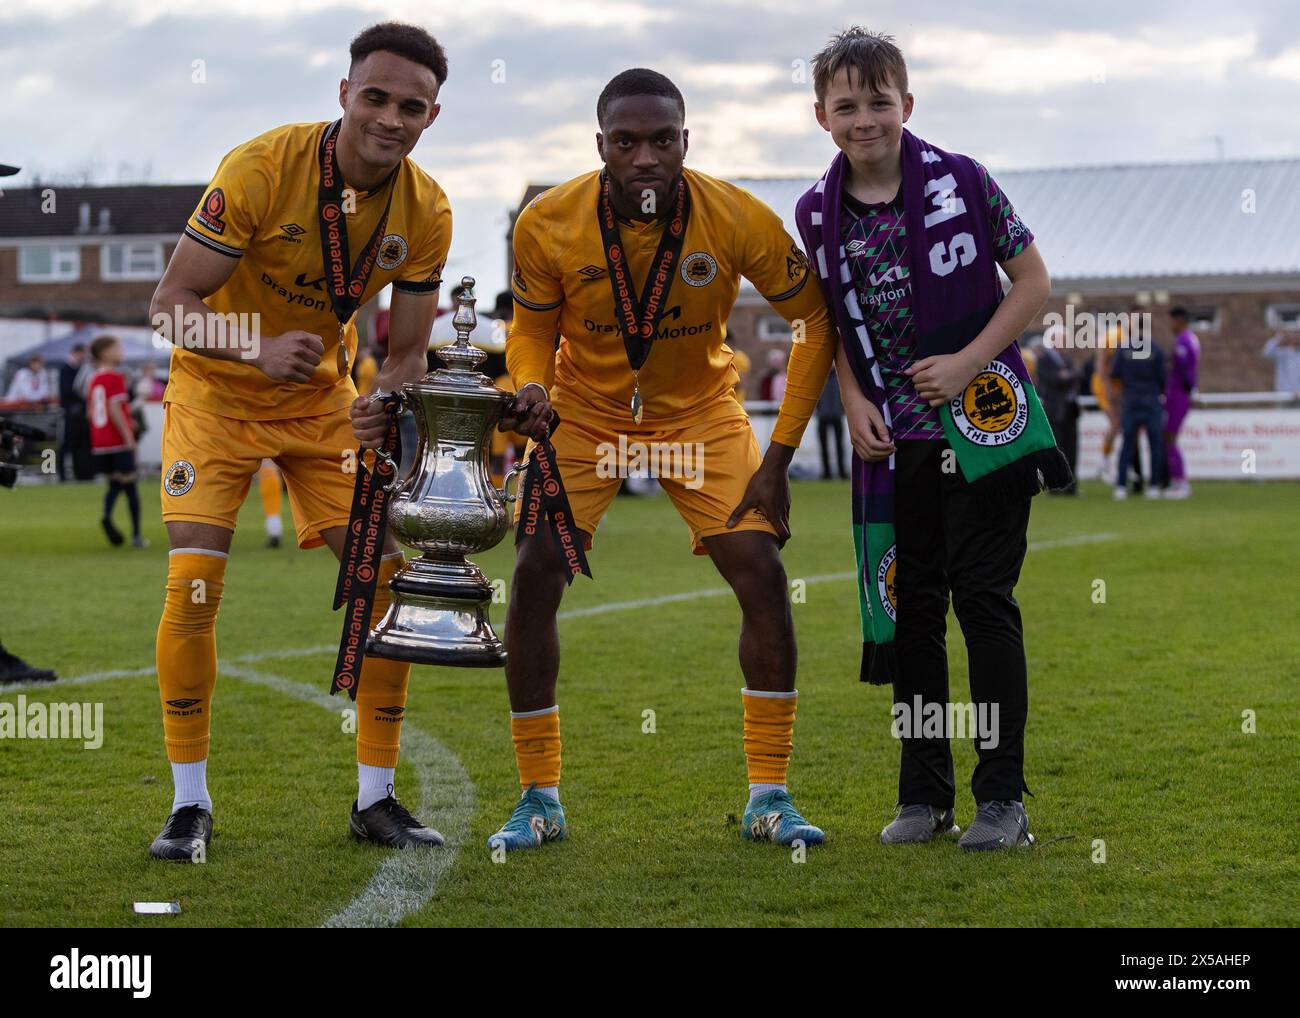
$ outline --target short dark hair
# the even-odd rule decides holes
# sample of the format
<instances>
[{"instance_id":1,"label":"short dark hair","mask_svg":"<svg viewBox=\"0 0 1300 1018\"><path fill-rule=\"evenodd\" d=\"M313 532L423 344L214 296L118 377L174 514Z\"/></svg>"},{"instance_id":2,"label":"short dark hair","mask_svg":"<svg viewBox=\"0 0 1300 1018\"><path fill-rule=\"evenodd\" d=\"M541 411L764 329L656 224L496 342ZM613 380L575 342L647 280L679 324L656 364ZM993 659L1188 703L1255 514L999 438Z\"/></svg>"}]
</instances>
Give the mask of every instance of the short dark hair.
<instances>
[{"instance_id":1,"label":"short dark hair","mask_svg":"<svg viewBox=\"0 0 1300 1018\"><path fill-rule=\"evenodd\" d=\"M90 345L90 355L94 361L98 361L102 359L104 352L114 344L119 342L118 338L111 334L102 334L95 338Z\"/></svg>"},{"instance_id":2,"label":"short dark hair","mask_svg":"<svg viewBox=\"0 0 1300 1018\"><path fill-rule=\"evenodd\" d=\"M448 73L447 59L444 50L434 37L419 26L393 21L375 24L365 29L353 39L350 48L351 63L349 71L373 52L382 51L391 52L428 68L433 72L440 86L446 81Z\"/></svg>"},{"instance_id":3,"label":"short dark hair","mask_svg":"<svg viewBox=\"0 0 1300 1018\"><path fill-rule=\"evenodd\" d=\"M1176 306L1170 309L1169 314L1170 316L1185 320L1189 320L1190 316L1185 308L1181 306Z\"/></svg>"},{"instance_id":4,"label":"short dark hair","mask_svg":"<svg viewBox=\"0 0 1300 1018\"><path fill-rule=\"evenodd\" d=\"M645 68L633 68L621 72L608 82L597 100L597 121L603 126L609 105L615 100L626 97L646 95L663 97L674 101L683 120L685 116L684 98L675 84L661 73Z\"/></svg>"},{"instance_id":5,"label":"short dark hair","mask_svg":"<svg viewBox=\"0 0 1300 1018\"><path fill-rule=\"evenodd\" d=\"M855 78L874 92L883 92L890 82L898 88L900 96L908 93L908 74L905 60L893 37L889 35L870 31L860 26L851 26L833 37L827 46L813 58L814 91L818 101L824 101L826 93L832 81L841 70L847 69L851 81Z\"/></svg>"},{"instance_id":6,"label":"short dark hair","mask_svg":"<svg viewBox=\"0 0 1300 1018\"><path fill-rule=\"evenodd\" d=\"M84 343L80 342L77 342L73 344L70 352L75 353L80 352L84 352L86 348Z\"/></svg>"}]
</instances>

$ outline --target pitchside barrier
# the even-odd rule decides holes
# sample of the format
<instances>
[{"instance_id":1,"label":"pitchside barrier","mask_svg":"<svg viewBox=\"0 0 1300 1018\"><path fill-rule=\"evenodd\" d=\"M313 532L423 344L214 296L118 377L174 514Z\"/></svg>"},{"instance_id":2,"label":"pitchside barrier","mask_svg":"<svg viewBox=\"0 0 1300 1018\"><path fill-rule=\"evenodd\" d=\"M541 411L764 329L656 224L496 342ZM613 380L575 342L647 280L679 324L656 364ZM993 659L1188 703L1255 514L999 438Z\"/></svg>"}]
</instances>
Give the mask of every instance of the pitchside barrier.
<instances>
[{"instance_id":1,"label":"pitchside barrier","mask_svg":"<svg viewBox=\"0 0 1300 1018\"><path fill-rule=\"evenodd\" d=\"M1179 446L1186 464L1189 480L1300 480L1300 394L1275 392L1201 394L1196 398L1179 434ZM1080 398L1078 475L1082 480L1114 479L1119 440L1104 464L1101 447L1109 424L1092 396ZM792 462L792 476L819 477L822 471L817 422L813 417ZM770 401L750 401L745 404L761 448L766 448L775 424L778 403ZM1138 437L1144 472L1148 470L1145 438ZM843 429L846 454L848 449L847 427Z\"/></svg>"},{"instance_id":2,"label":"pitchside barrier","mask_svg":"<svg viewBox=\"0 0 1300 1018\"><path fill-rule=\"evenodd\" d=\"M1300 480L1300 394L1276 392L1202 394L1195 399L1178 438L1190 480ZM1083 480L1113 479L1119 442L1104 465L1101 450L1108 422L1091 396L1080 399L1078 476ZM143 471L158 472L161 468L162 403L145 404L146 431L137 454ZM822 474L817 422L813 417L791 464L792 477L815 478ZM750 401L745 404L761 449L766 448L775 424L778 403L770 401ZM20 484L54 480L28 468L20 477ZM842 429L846 457L850 448L846 426ZM1138 441L1145 469L1147 456L1144 440ZM42 413L42 424L57 423ZM28 456L28 462L38 462L38 456Z\"/></svg>"}]
</instances>

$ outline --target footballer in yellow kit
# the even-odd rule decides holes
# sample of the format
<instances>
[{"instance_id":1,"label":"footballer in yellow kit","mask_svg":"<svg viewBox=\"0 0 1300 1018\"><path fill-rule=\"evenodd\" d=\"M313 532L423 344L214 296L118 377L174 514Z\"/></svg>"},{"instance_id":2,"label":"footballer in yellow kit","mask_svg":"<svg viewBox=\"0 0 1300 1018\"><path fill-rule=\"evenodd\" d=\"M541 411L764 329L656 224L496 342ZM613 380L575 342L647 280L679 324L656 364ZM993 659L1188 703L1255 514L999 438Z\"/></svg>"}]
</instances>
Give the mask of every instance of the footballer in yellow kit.
<instances>
[{"instance_id":1,"label":"footballer in yellow kit","mask_svg":"<svg viewBox=\"0 0 1300 1018\"><path fill-rule=\"evenodd\" d=\"M683 96L669 79L651 70L633 69L617 75L599 96L597 150L605 166L540 194L520 215L514 227L514 316L507 342L507 363L518 392L501 425L538 440L550 440L578 536L587 548L629 469L648 462L688 528L692 551L709 556L737 595L743 616L740 640L744 741L750 789L741 835L755 841L819 843L824 834L796 811L786 785L796 705L794 633L779 548L788 536L788 465L826 381L835 353L834 332L805 259L776 214L743 189L683 166L688 143ZM560 661L556 614L569 576L558 540L543 525L520 540L506 623L507 676L513 741L522 792L507 823L487 841L492 850L529 848L566 837L566 819L559 797L561 747L556 691ZM792 324L795 338L780 417L764 458L735 390L738 377L725 328L743 276ZM550 434L554 412L561 424Z\"/></svg>"},{"instance_id":2,"label":"footballer in yellow kit","mask_svg":"<svg viewBox=\"0 0 1300 1018\"><path fill-rule=\"evenodd\" d=\"M348 77L340 83L341 120L281 126L238 146L225 157L187 225L150 305L154 328L175 346L164 402L162 508L170 544L166 600L157 636L157 663L166 750L173 770L174 796L170 817L149 850L157 858L191 862L205 854L212 830L212 803L206 780L216 668L215 624L236 516L264 459L282 471L302 549L326 545L340 555L351 508L357 448L378 446L389 422L383 409L358 395L348 372L357 352L355 310L392 283L389 352L375 383L388 391L421 376L451 234L451 211L443 191L408 155L440 110L436 97L447 74L446 58L438 42L418 27L385 22L366 29L351 44ZM349 822L356 838L395 847L437 846L444 839L405 810L392 792L410 665L367 658L359 678L357 696L358 793ZM402 554L390 536L379 569L373 620L387 609L389 578L402 566ZM274 638L287 637L268 604L264 632Z\"/></svg>"}]
</instances>

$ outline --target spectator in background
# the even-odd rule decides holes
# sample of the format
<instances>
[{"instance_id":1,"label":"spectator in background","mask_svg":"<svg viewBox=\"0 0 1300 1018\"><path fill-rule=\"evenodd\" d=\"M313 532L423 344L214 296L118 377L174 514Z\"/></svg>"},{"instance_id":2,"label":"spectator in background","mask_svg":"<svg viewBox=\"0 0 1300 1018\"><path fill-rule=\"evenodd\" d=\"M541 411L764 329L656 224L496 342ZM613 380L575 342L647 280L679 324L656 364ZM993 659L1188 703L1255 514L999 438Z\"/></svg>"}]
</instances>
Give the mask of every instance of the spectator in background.
<instances>
[{"instance_id":1,"label":"spectator in background","mask_svg":"<svg viewBox=\"0 0 1300 1018\"><path fill-rule=\"evenodd\" d=\"M86 359L86 349L84 344L77 342L70 350L66 360L59 368L59 402L64 414L63 431L58 457L57 466L60 481L67 480L68 459L72 459L74 477L89 479L89 461L90 445L84 396L75 383ZM78 469L78 460L84 464L84 469Z\"/></svg>"},{"instance_id":2,"label":"spectator in background","mask_svg":"<svg viewBox=\"0 0 1300 1018\"><path fill-rule=\"evenodd\" d=\"M95 367L86 389L92 445L95 451L96 471L108 475L108 488L105 496L101 525L111 544L120 546L125 538L112 522L112 512L119 494L125 494L132 522L132 545L137 548L148 547L148 542L141 534L139 501L137 487L136 440L129 414L129 398L125 378L120 369L123 359L122 345L116 337L106 334L98 337L91 343L90 354Z\"/></svg>"},{"instance_id":3,"label":"spectator in background","mask_svg":"<svg viewBox=\"0 0 1300 1018\"><path fill-rule=\"evenodd\" d=\"M1020 347L1021 356L1032 385L1038 389L1038 361L1039 353L1043 344L1041 337L1035 337Z\"/></svg>"},{"instance_id":4,"label":"spectator in background","mask_svg":"<svg viewBox=\"0 0 1300 1018\"><path fill-rule=\"evenodd\" d=\"M767 372L762 381L760 389L760 399L780 403L784 394L786 379L786 367L788 359L788 355L785 351L774 349L768 352L767 359Z\"/></svg>"},{"instance_id":5,"label":"spectator in background","mask_svg":"<svg viewBox=\"0 0 1300 1018\"><path fill-rule=\"evenodd\" d=\"M1165 417L1163 433L1165 458L1164 485L1164 497L1177 499L1188 498L1191 493L1182 456L1177 444L1178 434L1189 410L1191 401L1198 382L1200 347L1198 337L1189 329L1189 315L1183 307L1176 307L1170 310L1170 324L1175 336L1165 391Z\"/></svg>"},{"instance_id":6,"label":"spectator in background","mask_svg":"<svg viewBox=\"0 0 1300 1018\"><path fill-rule=\"evenodd\" d=\"M1300 396L1300 332L1284 330L1273 336L1267 341L1262 351L1262 355L1273 360L1275 364L1274 390Z\"/></svg>"},{"instance_id":7,"label":"spectator in background","mask_svg":"<svg viewBox=\"0 0 1300 1018\"><path fill-rule=\"evenodd\" d=\"M1120 415L1122 439L1114 497L1118 501L1127 497L1127 472L1130 465L1139 462L1137 431L1146 430L1149 451L1152 483L1146 488L1146 498L1160 498L1161 491L1155 480L1163 474L1163 407L1161 401L1166 380L1165 353L1151 338L1144 355L1136 343L1126 343L1115 351L1111 366L1111 379L1120 384Z\"/></svg>"},{"instance_id":8,"label":"spectator in background","mask_svg":"<svg viewBox=\"0 0 1300 1018\"><path fill-rule=\"evenodd\" d=\"M134 398L141 406L147 402L156 402L162 399L165 389L165 385L157 376L157 370L155 364L150 361L145 361L140 364L136 384L134 388Z\"/></svg>"},{"instance_id":9,"label":"spectator in background","mask_svg":"<svg viewBox=\"0 0 1300 1018\"><path fill-rule=\"evenodd\" d=\"M1111 369L1115 354L1121 343L1121 331L1117 328L1108 328L1105 335L1097 335L1097 348L1094 355L1091 376L1091 390L1107 420L1107 430L1103 438L1102 449L1102 477L1114 447L1115 441L1120 432L1119 393L1111 375Z\"/></svg>"},{"instance_id":10,"label":"spectator in background","mask_svg":"<svg viewBox=\"0 0 1300 1018\"><path fill-rule=\"evenodd\" d=\"M368 395L373 390L379 364L378 355L375 345L370 345L358 359L354 371L354 382L359 395Z\"/></svg>"},{"instance_id":11,"label":"spectator in background","mask_svg":"<svg viewBox=\"0 0 1300 1018\"><path fill-rule=\"evenodd\" d=\"M156 377L154 365L146 360L139 365L135 380L130 387L130 412L135 430L135 437L138 442L148 429L144 409L146 403L161 398L163 387Z\"/></svg>"},{"instance_id":12,"label":"spectator in background","mask_svg":"<svg viewBox=\"0 0 1300 1018\"><path fill-rule=\"evenodd\" d=\"M503 391L514 395L516 389L506 364L504 353L505 342L513 316L513 296L510 290L500 291L495 299L494 312L495 323L493 333L494 347L498 339L503 352L491 353L480 369ZM520 435L495 428L490 432L489 466L494 486L500 487L504 482L506 475L521 458L526 450L526 439Z\"/></svg>"},{"instance_id":13,"label":"spectator in background","mask_svg":"<svg viewBox=\"0 0 1300 1018\"><path fill-rule=\"evenodd\" d=\"M748 355L742 349L734 349L733 354L733 366L737 372L738 378L734 391L737 400L743 404L745 400L746 377L752 368L752 363Z\"/></svg>"},{"instance_id":14,"label":"spectator in background","mask_svg":"<svg viewBox=\"0 0 1300 1018\"><path fill-rule=\"evenodd\" d=\"M837 476L840 480L848 479L845 463L843 440L843 426L844 410L837 376L833 367L816 407L822 466L822 480L830 480ZM831 450L834 449L835 475L831 469Z\"/></svg>"},{"instance_id":15,"label":"spectator in background","mask_svg":"<svg viewBox=\"0 0 1300 1018\"><path fill-rule=\"evenodd\" d=\"M6 399L12 401L35 404L47 404L55 401L45 369L43 357L35 353L28 360L25 366L18 369L7 392Z\"/></svg>"},{"instance_id":16,"label":"spectator in background","mask_svg":"<svg viewBox=\"0 0 1300 1018\"><path fill-rule=\"evenodd\" d=\"M1065 335L1064 326L1055 325L1047 330L1036 350L1037 376L1035 386L1058 443L1069 464L1072 476L1070 486L1050 494L1078 495L1077 481L1074 477L1078 451L1078 433L1080 374L1069 359L1061 352Z\"/></svg>"}]
</instances>

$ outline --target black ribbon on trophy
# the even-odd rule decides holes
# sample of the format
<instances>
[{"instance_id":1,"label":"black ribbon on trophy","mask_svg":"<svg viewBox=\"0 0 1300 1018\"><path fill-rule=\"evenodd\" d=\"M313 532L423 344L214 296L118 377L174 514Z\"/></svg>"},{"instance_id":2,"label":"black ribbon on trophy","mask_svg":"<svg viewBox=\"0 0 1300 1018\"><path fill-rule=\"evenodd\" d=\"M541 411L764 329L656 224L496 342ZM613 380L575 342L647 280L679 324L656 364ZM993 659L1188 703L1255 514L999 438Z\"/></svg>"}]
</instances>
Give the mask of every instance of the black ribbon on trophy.
<instances>
[{"instance_id":1,"label":"black ribbon on trophy","mask_svg":"<svg viewBox=\"0 0 1300 1018\"><path fill-rule=\"evenodd\" d=\"M382 399L390 418L387 433L376 451L373 468L366 468L363 447L357 451L357 475L333 603L334 610L346 605L340 646L330 691L331 695L344 688L354 702L370 629L370 620L387 529L387 508L391 485L401 458L399 419L402 402L396 395Z\"/></svg>"},{"instance_id":2,"label":"black ribbon on trophy","mask_svg":"<svg viewBox=\"0 0 1300 1018\"><path fill-rule=\"evenodd\" d=\"M554 448L548 437L534 442L520 487L521 508L516 528L516 544L548 523L552 537L564 563L567 585L579 574L593 578L583 545L574 525L572 511L555 458ZM549 429L552 433L560 424L559 414L552 411Z\"/></svg>"},{"instance_id":3,"label":"black ribbon on trophy","mask_svg":"<svg viewBox=\"0 0 1300 1018\"><path fill-rule=\"evenodd\" d=\"M391 176L387 203L371 237L349 271L349 243L345 217L344 180L335 155L341 119L326 127L319 149L318 222L327 291L333 312L339 323L338 372L340 378L349 371L344 337L346 325L362 302L369 278L373 271L384 236L400 164Z\"/></svg>"},{"instance_id":4,"label":"black ribbon on trophy","mask_svg":"<svg viewBox=\"0 0 1300 1018\"><path fill-rule=\"evenodd\" d=\"M640 425L643 415L643 402L639 387L639 371L647 359L657 335L660 322L667 308L667 299L680 258L691 211L690 193L684 175L679 177L676 189L670 200L672 207L639 300L625 255L611 198L608 171L602 171L597 213L615 306L615 313L629 363L634 373L634 389L630 407L633 423Z\"/></svg>"}]
</instances>

